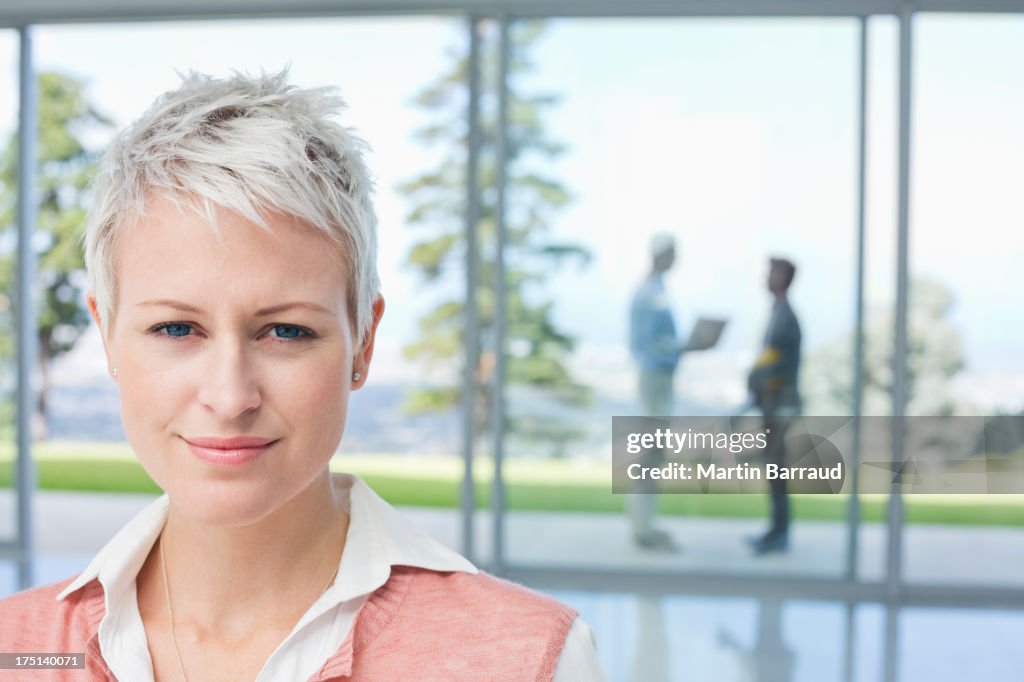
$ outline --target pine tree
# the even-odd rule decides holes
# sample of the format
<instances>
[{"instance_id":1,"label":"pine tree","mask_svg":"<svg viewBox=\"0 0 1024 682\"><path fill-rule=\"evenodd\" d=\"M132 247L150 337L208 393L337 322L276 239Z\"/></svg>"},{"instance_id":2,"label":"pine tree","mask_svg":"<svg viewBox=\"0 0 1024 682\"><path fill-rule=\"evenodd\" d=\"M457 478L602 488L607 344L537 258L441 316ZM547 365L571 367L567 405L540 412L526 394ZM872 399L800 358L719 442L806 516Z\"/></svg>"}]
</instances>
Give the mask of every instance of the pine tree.
<instances>
[{"instance_id":1,"label":"pine tree","mask_svg":"<svg viewBox=\"0 0 1024 682\"><path fill-rule=\"evenodd\" d=\"M87 98L84 84L68 75L43 71L37 77L38 109L38 131L36 188L38 204L34 245L38 257L37 268L38 359L42 382L38 396L34 435L39 439L47 437L46 417L50 365L54 359L71 350L89 324L89 316L82 302L86 284L83 255L78 241L85 224L87 191L97 171L96 153L87 149L83 136L112 124ZM17 137L14 133L0 156L0 234L6 244L15 244L15 192L17 173ZM9 297L13 292L15 269L14 254L8 248L0 258L0 357L9 358L13 353L13 310ZM14 411L8 400L4 409L7 423Z\"/></svg>"},{"instance_id":2,"label":"pine tree","mask_svg":"<svg viewBox=\"0 0 1024 682\"><path fill-rule=\"evenodd\" d=\"M571 259L584 266L589 260L589 251L577 244L558 242L552 232L558 212L570 202L569 192L558 179L545 172L545 165L564 152L564 146L547 136L543 115L559 102L555 94L530 92L516 82L534 68L529 58L530 49L544 31L544 21L511 23L508 103L505 268L506 294L506 385L537 392L567 405L586 405L591 399L591 389L577 382L565 364L575 345L575 337L556 326L552 316L555 301L544 286L551 274ZM453 366L463 357L465 244L464 221L468 127L465 114L469 64L468 54L451 50L452 68L416 96L415 104L430 113L430 122L415 132L417 141L443 151L443 162L398 187L413 203L405 221L418 237L407 254L406 265L420 274L423 284L448 293L443 300L419 320L419 338L403 348L406 356L428 367ZM491 397L488 387L494 367L496 198L496 148L498 128L497 87L498 46L496 25L483 23L481 46L480 154L479 159L480 215L477 230L480 258L477 297L481 355L476 375L475 433L487 433ZM516 404L506 417L507 434L522 440L545 443L558 455L565 443L583 434L550 414L530 413ZM461 381L456 373L451 383L412 390L405 406L410 413L448 410L461 402Z\"/></svg>"}]
</instances>

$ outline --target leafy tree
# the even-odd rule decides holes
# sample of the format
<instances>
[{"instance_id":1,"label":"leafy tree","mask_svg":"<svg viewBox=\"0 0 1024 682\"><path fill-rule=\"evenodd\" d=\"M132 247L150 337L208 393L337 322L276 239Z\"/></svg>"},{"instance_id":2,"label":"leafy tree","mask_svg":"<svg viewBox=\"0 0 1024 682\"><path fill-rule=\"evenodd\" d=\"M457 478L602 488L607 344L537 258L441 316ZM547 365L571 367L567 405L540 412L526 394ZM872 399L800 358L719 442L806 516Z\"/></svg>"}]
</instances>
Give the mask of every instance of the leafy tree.
<instances>
[{"instance_id":1,"label":"leafy tree","mask_svg":"<svg viewBox=\"0 0 1024 682\"><path fill-rule=\"evenodd\" d=\"M544 31L543 21L520 21L510 25L510 46L507 149L506 256L506 383L512 389L541 392L565 405L586 405L592 392L573 378L565 363L575 344L575 338L557 327L552 316L554 302L543 287L549 276L569 258L586 265L591 254L580 245L556 241L551 232L557 214L571 199L568 191L544 166L564 151L563 145L549 138L544 126L544 114L559 102L557 96L517 87L517 78L533 70L528 51ZM414 103L430 114L430 121L415 132L415 139L431 148L440 149L443 157L438 166L401 184L399 189L413 204L405 221L419 235L406 256L406 265L419 273L425 286L442 291L443 300L419 320L419 338L404 348L405 355L429 368L455 366L462 355L465 306L462 283L465 259L464 218L468 126L465 119L469 56L456 49L449 51L452 67L415 97ZM492 287L496 263L496 176L498 47L493 24L485 24L481 47L480 158L479 176L481 213L477 228L480 258L477 296L481 357L476 373L476 434L487 433L491 398L488 388L494 365L495 296ZM549 414L531 414L518 410L506 418L509 434L521 439L559 445L582 435ZM449 383L416 388L409 395L405 407L409 413L446 410L460 404L462 387L456 372Z\"/></svg>"},{"instance_id":2,"label":"leafy tree","mask_svg":"<svg viewBox=\"0 0 1024 682\"><path fill-rule=\"evenodd\" d=\"M50 364L56 358L72 349L89 323L89 315L81 303L86 285L83 256L78 240L85 223L87 192L97 168L96 153L87 148L83 138L97 130L110 126L112 122L88 100L83 82L61 73L43 72L37 75L38 111L38 137L36 183L38 206L33 244L38 258L37 266L39 365L41 382L33 433L38 439L47 437L46 419ZM14 245L16 225L15 190L18 164L17 137L14 133L0 156L0 233L4 244ZM16 269L12 249L7 249L0 257L0 338L5 339L0 355L8 359L14 351L11 342L14 331L12 306L8 296L13 292Z\"/></svg>"},{"instance_id":3,"label":"leafy tree","mask_svg":"<svg viewBox=\"0 0 1024 682\"><path fill-rule=\"evenodd\" d=\"M961 408L952 395L949 380L965 366L959 335L947 319L954 300L953 296L944 285L928 279L914 278L910 284L908 307L907 415L946 416L956 414ZM807 396L808 414L850 414L853 405L852 362L855 336L851 333L822 347L808 359L804 385ZM866 320L863 401L862 413L866 415L887 415L892 413L892 365L895 321L893 312Z\"/></svg>"}]
</instances>

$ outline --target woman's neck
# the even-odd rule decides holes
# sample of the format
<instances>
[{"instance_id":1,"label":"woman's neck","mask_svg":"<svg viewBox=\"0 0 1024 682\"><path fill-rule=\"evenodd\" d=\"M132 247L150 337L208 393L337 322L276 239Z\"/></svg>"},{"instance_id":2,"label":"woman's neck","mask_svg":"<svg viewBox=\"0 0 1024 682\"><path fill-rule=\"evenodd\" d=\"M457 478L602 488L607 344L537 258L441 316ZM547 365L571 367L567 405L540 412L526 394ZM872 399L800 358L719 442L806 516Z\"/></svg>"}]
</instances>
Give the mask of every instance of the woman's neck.
<instances>
[{"instance_id":1,"label":"woman's neck","mask_svg":"<svg viewBox=\"0 0 1024 682\"><path fill-rule=\"evenodd\" d=\"M289 631L314 601L319 597L339 564L348 528L347 500L339 499L333 490L326 470L312 485L274 512L254 524L238 527L214 526L197 522L172 502L161 542L156 543L138 578L148 583L149 599L164 596L159 550L162 542L169 590L173 605L175 629L192 629L199 638L216 633L217 639L243 638L257 628L275 627Z\"/></svg>"}]
</instances>

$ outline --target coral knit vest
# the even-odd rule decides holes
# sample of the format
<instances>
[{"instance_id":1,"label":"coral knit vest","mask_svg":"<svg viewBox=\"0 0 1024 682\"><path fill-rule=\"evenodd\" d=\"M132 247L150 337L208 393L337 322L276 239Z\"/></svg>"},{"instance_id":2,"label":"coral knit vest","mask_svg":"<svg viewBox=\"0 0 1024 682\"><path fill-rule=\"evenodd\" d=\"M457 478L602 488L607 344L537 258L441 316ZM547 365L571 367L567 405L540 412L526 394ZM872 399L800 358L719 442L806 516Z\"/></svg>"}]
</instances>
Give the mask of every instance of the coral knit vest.
<instances>
[{"instance_id":1,"label":"coral knit vest","mask_svg":"<svg viewBox=\"0 0 1024 682\"><path fill-rule=\"evenodd\" d=\"M387 582L370 596L361 608L344 643L309 681L350 680L354 682L428 681L445 682L474 681L551 682L565 639L578 613L554 599L485 573L439 572L409 566L394 566ZM101 656L97 631L105 612L103 587L96 579L58 603L55 598L73 579L20 593L0 602L0 651L23 653L44 652L86 652L86 674L79 670L33 671L33 680L87 679L94 680L116 680Z\"/></svg>"}]
</instances>

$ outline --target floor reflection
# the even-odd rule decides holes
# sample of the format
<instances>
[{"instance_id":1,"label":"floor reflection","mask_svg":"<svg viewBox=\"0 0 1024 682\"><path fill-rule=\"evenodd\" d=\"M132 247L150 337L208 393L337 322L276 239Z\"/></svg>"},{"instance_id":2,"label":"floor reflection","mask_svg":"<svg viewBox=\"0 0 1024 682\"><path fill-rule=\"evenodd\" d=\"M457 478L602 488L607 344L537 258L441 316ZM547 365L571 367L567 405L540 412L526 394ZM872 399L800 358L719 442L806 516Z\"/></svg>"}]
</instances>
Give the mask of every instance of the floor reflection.
<instances>
[{"instance_id":1,"label":"floor reflection","mask_svg":"<svg viewBox=\"0 0 1024 682\"><path fill-rule=\"evenodd\" d=\"M617 682L938 682L970 680L993 682L1018 682L1024 679L1024 612L968 609L902 608L895 610L895 646L886 646L887 608L874 602L855 605L820 601L674 595L662 596L561 591L553 594L576 608L593 627L601 660L610 681ZM887 675L891 658L893 677Z\"/></svg>"},{"instance_id":2,"label":"floor reflection","mask_svg":"<svg viewBox=\"0 0 1024 682\"><path fill-rule=\"evenodd\" d=\"M753 648L748 649L742 645L728 629L719 629L719 642L721 646L735 653L746 678L754 682L792 682L794 678L795 651L784 641L782 629L782 610L783 603L781 599L773 598L761 601L757 632L757 640Z\"/></svg>"},{"instance_id":3,"label":"floor reflection","mask_svg":"<svg viewBox=\"0 0 1024 682\"><path fill-rule=\"evenodd\" d=\"M670 660L667 630L661 599L647 596L642 596L637 599L637 620L638 634L633 654L632 673L633 679L642 679L654 682L669 682L671 678L668 664Z\"/></svg>"},{"instance_id":4,"label":"floor reflection","mask_svg":"<svg viewBox=\"0 0 1024 682\"><path fill-rule=\"evenodd\" d=\"M891 612L878 603L848 604L772 597L756 598L556 591L552 594L576 608L593 627L602 664L611 682L938 682L972 680L991 682L1020 682L1024 676L1024 611L904 607ZM37 556L34 567L37 585L73 576L85 568L92 555L81 553L48 553ZM17 570L13 561L0 561L0 597L15 590ZM886 642L886 631L895 632L895 647Z\"/></svg>"}]
</instances>

